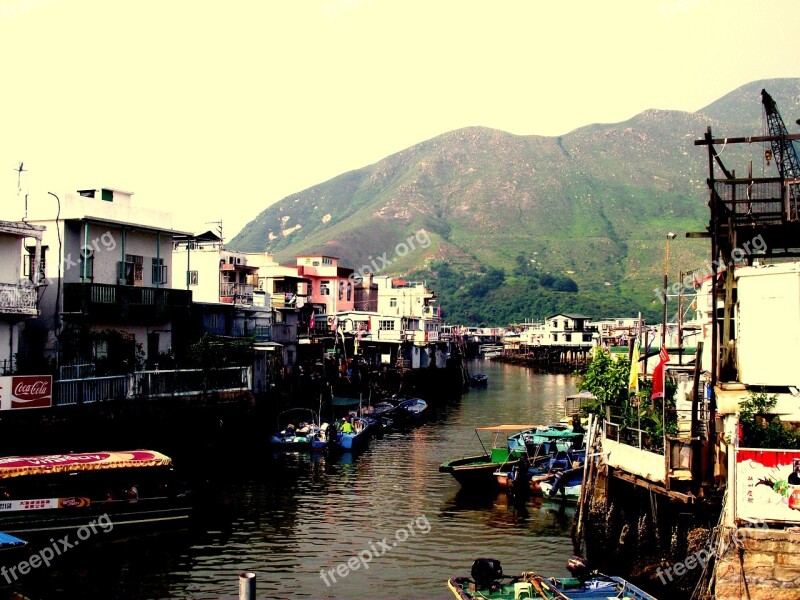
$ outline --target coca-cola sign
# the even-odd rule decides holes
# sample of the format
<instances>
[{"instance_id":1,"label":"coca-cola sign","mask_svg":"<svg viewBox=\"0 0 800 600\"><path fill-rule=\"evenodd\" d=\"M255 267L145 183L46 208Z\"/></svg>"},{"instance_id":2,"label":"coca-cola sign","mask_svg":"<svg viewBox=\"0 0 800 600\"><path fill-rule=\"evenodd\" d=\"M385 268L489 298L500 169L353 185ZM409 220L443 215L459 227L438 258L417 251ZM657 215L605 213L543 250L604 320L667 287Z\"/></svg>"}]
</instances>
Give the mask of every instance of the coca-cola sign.
<instances>
[{"instance_id":1,"label":"coca-cola sign","mask_svg":"<svg viewBox=\"0 0 800 600\"><path fill-rule=\"evenodd\" d=\"M36 375L34 376L22 376L0 377L0 394L1 406L3 410L16 409L43 408L52 407L52 377L48 375Z\"/></svg>"}]
</instances>

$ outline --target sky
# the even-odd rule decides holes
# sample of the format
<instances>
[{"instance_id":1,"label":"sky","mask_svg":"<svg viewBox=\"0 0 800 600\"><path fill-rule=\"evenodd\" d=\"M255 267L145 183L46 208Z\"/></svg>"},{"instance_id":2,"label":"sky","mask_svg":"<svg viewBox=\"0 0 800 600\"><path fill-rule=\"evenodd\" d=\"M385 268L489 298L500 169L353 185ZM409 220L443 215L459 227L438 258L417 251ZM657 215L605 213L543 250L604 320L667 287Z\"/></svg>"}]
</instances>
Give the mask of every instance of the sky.
<instances>
[{"instance_id":1,"label":"sky","mask_svg":"<svg viewBox=\"0 0 800 600\"><path fill-rule=\"evenodd\" d=\"M743 84L760 79L800 76L800 37L786 28L800 22L800 2L721 0L542 1L538 0L252 0L232 1L0 0L0 63L3 83L0 104L0 187L4 220L22 219L17 168L22 161L21 189L32 196L104 186L133 192L136 205L172 211L175 229L200 232L221 220L228 240L267 206L285 197L450 130L483 125L522 135L559 135L588 124L621 122L649 108L696 111Z\"/></svg>"}]
</instances>

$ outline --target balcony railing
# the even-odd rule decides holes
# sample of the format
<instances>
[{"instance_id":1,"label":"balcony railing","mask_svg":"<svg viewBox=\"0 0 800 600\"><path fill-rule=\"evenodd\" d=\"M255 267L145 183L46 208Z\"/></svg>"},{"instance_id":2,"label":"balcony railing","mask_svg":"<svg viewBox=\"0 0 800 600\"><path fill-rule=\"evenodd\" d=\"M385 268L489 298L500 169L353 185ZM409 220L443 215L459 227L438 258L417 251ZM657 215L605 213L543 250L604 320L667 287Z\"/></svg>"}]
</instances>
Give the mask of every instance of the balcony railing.
<instances>
[{"instance_id":1,"label":"balcony railing","mask_svg":"<svg viewBox=\"0 0 800 600\"><path fill-rule=\"evenodd\" d=\"M36 288L30 285L20 284L0 283L0 314L9 314L32 315L34 316L38 314L37 303L37 292Z\"/></svg>"},{"instance_id":2,"label":"balcony railing","mask_svg":"<svg viewBox=\"0 0 800 600\"><path fill-rule=\"evenodd\" d=\"M228 302L239 305L253 305L254 285L224 282L220 284L220 300L223 302Z\"/></svg>"},{"instance_id":3,"label":"balcony railing","mask_svg":"<svg viewBox=\"0 0 800 600\"><path fill-rule=\"evenodd\" d=\"M90 283L65 283L63 287L64 295L63 307L64 313L85 316L143 320L171 318L186 314L191 305L192 292L187 290Z\"/></svg>"}]
</instances>

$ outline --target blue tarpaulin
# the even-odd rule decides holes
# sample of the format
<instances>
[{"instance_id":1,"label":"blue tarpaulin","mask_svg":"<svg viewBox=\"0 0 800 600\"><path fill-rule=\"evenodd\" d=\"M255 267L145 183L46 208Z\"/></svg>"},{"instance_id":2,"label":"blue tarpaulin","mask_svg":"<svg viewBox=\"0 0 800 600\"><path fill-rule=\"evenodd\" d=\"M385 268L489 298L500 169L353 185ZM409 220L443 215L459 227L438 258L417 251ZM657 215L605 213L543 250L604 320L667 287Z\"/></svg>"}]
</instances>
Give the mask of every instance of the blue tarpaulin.
<instances>
[{"instance_id":1,"label":"blue tarpaulin","mask_svg":"<svg viewBox=\"0 0 800 600\"><path fill-rule=\"evenodd\" d=\"M5 549L26 545L27 542L8 534L0 532L0 550Z\"/></svg>"}]
</instances>

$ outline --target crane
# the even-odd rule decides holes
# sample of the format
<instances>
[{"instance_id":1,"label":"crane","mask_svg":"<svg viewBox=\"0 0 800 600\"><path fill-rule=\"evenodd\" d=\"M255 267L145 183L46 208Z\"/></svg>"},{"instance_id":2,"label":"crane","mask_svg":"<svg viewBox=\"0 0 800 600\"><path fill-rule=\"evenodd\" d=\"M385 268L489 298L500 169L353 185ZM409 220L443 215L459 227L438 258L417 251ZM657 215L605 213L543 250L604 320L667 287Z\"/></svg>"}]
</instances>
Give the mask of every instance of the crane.
<instances>
[{"instance_id":1,"label":"crane","mask_svg":"<svg viewBox=\"0 0 800 600\"><path fill-rule=\"evenodd\" d=\"M768 125L769 135L774 138L771 142L772 150L780 176L787 184L789 195L789 218L793 220L798 219L798 209L800 205L800 186L791 180L800 180L800 164L793 142L787 139L788 132L781 116L773 99L766 90L762 89L761 94Z\"/></svg>"}]
</instances>

